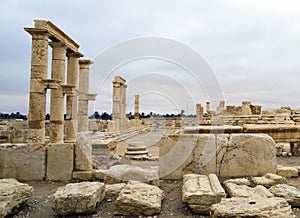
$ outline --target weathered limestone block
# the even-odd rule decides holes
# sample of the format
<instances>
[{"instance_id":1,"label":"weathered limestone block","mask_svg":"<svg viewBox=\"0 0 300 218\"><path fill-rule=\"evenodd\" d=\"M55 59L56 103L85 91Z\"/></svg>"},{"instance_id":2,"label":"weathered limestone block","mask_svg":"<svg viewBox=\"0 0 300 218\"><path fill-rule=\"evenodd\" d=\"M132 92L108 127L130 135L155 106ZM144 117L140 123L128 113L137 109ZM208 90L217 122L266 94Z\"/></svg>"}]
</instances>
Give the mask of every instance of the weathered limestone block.
<instances>
[{"instance_id":1,"label":"weathered limestone block","mask_svg":"<svg viewBox=\"0 0 300 218\"><path fill-rule=\"evenodd\" d=\"M81 180L86 181L91 181L93 178L93 171L74 171L73 174L73 179Z\"/></svg>"},{"instance_id":2,"label":"weathered limestone block","mask_svg":"<svg viewBox=\"0 0 300 218\"><path fill-rule=\"evenodd\" d=\"M33 190L33 187L29 186L28 184L20 183L15 179L0 179L0 217L4 217L11 213L14 208L18 207L29 199Z\"/></svg>"},{"instance_id":3,"label":"weathered limestone block","mask_svg":"<svg viewBox=\"0 0 300 218\"><path fill-rule=\"evenodd\" d=\"M273 193L272 195L264 186L259 185L253 188L249 187L245 185L239 185L232 183L228 182L226 183L225 184L225 188L231 197L237 197L256 198L260 198L258 197L266 198L273 197Z\"/></svg>"},{"instance_id":4,"label":"weathered limestone block","mask_svg":"<svg viewBox=\"0 0 300 218\"><path fill-rule=\"evenodd\" d=\"M105 187L105 196L110 197L118 196L121 191L126 185L126 183L117 183L115 184L107 184Z\"/></svg>"},{"instance_id":5,"label":"weathered limestone block","mask_svg":"<svg viewBox=\"0 0 300 218\"><path fill-rule=\"evenodd\" d=\"M276 174L271 173L267 173L267 174L261 177L253 177L252 180L256 185L262 185L268 188L274 185L281 184L285 184L287 183L287 179L286 178Z\"/></svg>"},{"instance_id":6,"label":"weathered limestone block","mask_svg":"<svg viewBox=\"0 0 300 218\"><path fill-rule=\"evenodd\" d=\"M284 177L289 178L294 177L298 177L298 169L295 167L289 167L278 165L277 166L277 174Z\"/></svg>"},{"instance_id":7,"label":"weathered limestone block","mask_svg":"<svg viewBox=\"0 0 300 218\"><path fill-rule=\"evenodd\" d=\"M156 186L150 185L136 181L129 181L127 185L122 189L116 201L115 214L130 215L137 215L135 216L143 215L147 215L147 216L156 214L160 213L161 209L161 202L164 197L164 191L160 189Z\"/></svg>"},{"instance_id":8,"label":"weathered limestone block","mask_svg":"<svg viewBox=\"0 0 300 218\"><path fill-rule=\"evenodd\" d=\"M232 183L238 185L243 185L250 186L250 184L251 184L249 180L245 178L238 178L236 179L230 179L223 182L223 184L230 183Z\"/></svg>"},{"instance_id":9,"label":"weathered limestone block","mask_svg":"<svg viewBox=\"0 0 300 218\"><path fill-rule=\"evenodd\" d=\"M83 171L87 170L92 170L93 166L92 157L92 147L91 143L85 133L80 133L78 134L77 135L77 142L75 145L75 169L78 170L83 170Z\"/></svg>"},{"instance_id":10,"label":"weathered limestone block","mask_svg":"<svg viewBox=\"0 0 300 218\"><path fill-rule=\"evenodd\" d=\"M129 165L123 164L125 165L116 165L107 170L97 170L98 174L100 173L104 174L104 180L106 184L121 183L119 182L133 180L155 184L157 185L159 180L158 170L146 169L141 168L141 167Z\"/></svg>"},{"instance_id":11,"label":"weathered limestone block","mask_svg":"<svg viewBox=\"0 0 300 218\"><path fill-rule=\"evenodd\" d=\"M45 178L46 164L46 150L43 145L33 144L0 144L0 178L14 178L20 180L42 180Z\"/></svg>"},{"instance_id":12,"label":"weathered limestone block","mask_svg":"<svg viewBox=\"0 0 300 218\"><path fill-rule=\"evenodd\" d=\"M74 213L83 214L93 213L95 209L98 202L100 202L104 199L105 193L105 184L98 182L82 182L80 183L71 183L57 189L57 190L54 194L54 206L53 208L55 212L61 215L66 215Z\"/></svg>"},{"instance_id":13,"label":"weathered limestone block","mask_svg":"<svg viewBox=\"0 0 300 218\"><path fill-rule=\"evenodd\" d=\"M285 198L290 205L294 207L300 207L300 190L293 186L292 186L285 184L280 184L273 186L268 190L277 197L281 197Z\"/></svg>"},{"instance_id":14,"label":"weathered limestone block","mask_svg":"<svg viewBox=\"0 0 300 218\"><path fill-rule=\"evenodd\" d=\"M71 180L72 178L73 167L74 159L74 145L65 143L63 144L49 144L47 148L47 168L46 179L49 180L61 181L66 180Z\"/></svg>"},{"instance_id":15,"label":"weathered limestone block","mask_svg":"<svg viewBox=\"0 0 300 218\"><path fill-rule=\"evenodd\" d=\"M214 174L209 174L208 176L204 175L190 174L186 174L183 178L182 197L182 201L188 205L195 213L201 213L206 214L210 212L211 205L220 202L222 198L226 196L225 192L220 183L216 175Z\"/></svg>"},{"instance_id":16,"label":"weathered limestone block","mask_svg":"<svg viewBox=\"0 0 300 218\"><path fill-rule=\"evenodd\" d=\"M211 214L210 214L212 218L235 217L254 217L275 218L281 218L285 217L294 218L296 217L293 212L290 206L285 199L276 197L268 198L241 198L235 197L233 198L222 199L220 203L213 205L211 210Z\"/></svg>"},{"instance_id":17,"label":"weathered limestone block","mask_svg":"<svg viewBox=\"0 0 300 218\"><path fill-rule=\"evenodd\" d=\"M276 160L276 153L275 144L272 138L265 134L231 134L229 137L228 144L224 143L220 146L222 146L218 152L217 159L219 174L222 177L235 177L254 176L263 175L267 173L275 173L277 161Z\"/></svg>"}]
</instances>

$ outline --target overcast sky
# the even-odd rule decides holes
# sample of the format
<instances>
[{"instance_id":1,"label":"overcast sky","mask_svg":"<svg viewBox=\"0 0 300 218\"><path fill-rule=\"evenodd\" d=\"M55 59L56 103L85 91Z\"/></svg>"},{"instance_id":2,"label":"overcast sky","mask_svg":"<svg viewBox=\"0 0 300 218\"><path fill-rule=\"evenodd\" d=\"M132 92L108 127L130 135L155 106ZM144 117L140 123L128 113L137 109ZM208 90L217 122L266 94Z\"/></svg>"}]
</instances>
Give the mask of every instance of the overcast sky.
<instances>
[{"instance_id":1,"label":"overcast sky","mask_svg":"<svg viewBox=\"0 0 300 218\"><path fill-rule=\"evenodd\" d=\"M111 47L127 40L144 37L160 37L176 41L192 49L204 58L213 70L218 82L222 89L222 95L228 105L240 105L242 101L248 100L255 104L261 104L264 109L274 109L284 105L288 105L298 109L300 105L300 1L294 0L212 0L208 1L200 0L137 0L87 1L77 0L67 1L53 0L49 1L1 0L0 26L0 71L1 75L0 86L0 112L28 112L28 103L31 45L31 36L23 30L23 27L33 27L33 19L40 19L50 20L64 31L80 45L80 51L89 59L96 60L98 56ZM100 112L111 110L111 93L112 89L111 80L114 75L119 75L128 80L128 89L127 98L128 110L133 111L133 97L136 93L141 95L141 112L176 113L183 109L190 113L194 113L195 103L204 103L209 100L213 101L212 108L217 107L217 99L207 95L203 87L196 87L190 73L183 66L160 59L145 58L141 60L132 61L119 67L105 80L105 84L90 88L98 94L97 101L91 105L91 110L96 110ZM97 74L101 75L101 69L91 65L91 76Z\"/></svg>"}]
</instances>

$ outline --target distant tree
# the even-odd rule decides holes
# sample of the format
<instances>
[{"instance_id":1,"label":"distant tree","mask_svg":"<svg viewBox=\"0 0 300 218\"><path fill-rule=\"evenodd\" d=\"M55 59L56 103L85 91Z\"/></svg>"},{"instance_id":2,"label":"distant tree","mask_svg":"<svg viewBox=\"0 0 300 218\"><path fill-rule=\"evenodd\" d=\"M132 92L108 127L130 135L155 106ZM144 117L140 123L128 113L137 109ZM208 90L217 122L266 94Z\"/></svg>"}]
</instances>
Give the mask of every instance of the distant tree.
<instances>
[{"instance_id":1,"label":"distant tree","mask_svg":"<svg viewBox=\"0 0 300 218\"><path fill-rule=\"evenodd\" d=\"M111 120L112 118L113 117L106 112L103 112L100 117L102 120Z\"/></svg>"},{"instance_id":2,"label":"distant tree","mask_svg":"<svg viewBox=\"0 0 300 218\"><path fill-rule=\"evenodd\" d=\"M48 112L45 117L45 120L50 120L50 114Z\"/></svg>"}]
</instances>

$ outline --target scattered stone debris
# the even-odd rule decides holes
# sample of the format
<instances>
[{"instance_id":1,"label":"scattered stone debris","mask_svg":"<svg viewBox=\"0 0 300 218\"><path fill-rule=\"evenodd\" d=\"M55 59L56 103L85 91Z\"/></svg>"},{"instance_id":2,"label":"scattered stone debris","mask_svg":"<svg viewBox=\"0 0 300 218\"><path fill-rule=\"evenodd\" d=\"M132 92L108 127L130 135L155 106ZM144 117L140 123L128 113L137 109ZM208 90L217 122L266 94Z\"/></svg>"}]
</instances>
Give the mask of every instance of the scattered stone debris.
<instances>
[{"instance_id":1,"label":"scattered stone debris","mask_svg":"<svg viewBox=\"0 0 300 218\"><path fill-rule=\"evenodd\" d=\"M106 197L111 197L118 196L121 191L126 185L126 183L118 183L114 184L107 184L105 187L105 193Z\"/></svg>"},{"instance_id":2,"label":"scattered stone debris","mask_svg":"<svg viewBox=\"0 0 300 218\"><path fill-rule=\"evenodd\" d=\"M284 177L289 178L294 177L298 177L298 169L295 167L289 167L278 165L277 166L277 174Z\"/></svg>"},{"instance_id":3,"label":"scattered stone debris","mask_svg":"<svg viewBox=\"0 0 300 218\"><path fill-rule=\"evenodd\" d=\"M273 186L268 190L277 197L281 197L285 198L290 205L294 207L300 207L300 190L293 186L292 186L285 184L280 184Z\"/></svg>"},{"instance_id":4,"label":"scattered stone debris","mask_svg":"<svg viewBox=\"0 0 300 218\"><path fill-rule=\"evenodd\" d=\"M252 180L256 185L262 185L266 187L267 188L269 188L274 185L281 184L285 184L287 183L287 179L286 178L276 174L271 173L267 173L267 174L261 177L253 177Z\"/></svg>"},{"instance_id":5,"label":"scattered stone debris","mask_svg":"<svg viewBox=\"0 0 300 218\"><path fill-rule=\"evenodd\" d=\"M81 214L88 214L94 212L96 207L97 203L102 201L105 195L105 184L98 182L83 182L79 183L70 183L62 187L59 187L57 191L54 194L54 208L55 212L61 215L66 215L74 213Z\"/></svg>"},{"instance_id":6,"label":"scattered stone debris","mask_svg":"<svg viewBox=\"0 0 300 218\"><path fill-rule=\"evenodd\" d=\"M29 199L33 191L33 187L32 187L27 184L18 182L16 179L11 178L9 179L0 179L0 217L4 217L11 213L13 209L18 207Z\"/></svg>"},{"instance_id":7,"label":"scattered stone debris","mask_svg":"<svg viewBox=\"0 0 300 218\"><path fill-rule=\"evenodd\" d=\"M212 218L236 217L254 217L275 218L281 218L285 217L294 218L296 217L287 201L283 198L274 197L270 198L246 198L234 197L232 198L226 198L228 199L223 198L220 203L212 205L211 214L210 214Z\"/></svg>"},{"instance_id":8,"label":"scattered stone debris","mask_svg":"<svg viewBox=\"0 0 300 218\"><path fill-rule=\"evenodd\" d=\"M261 197L262 198L266 198L273 197L273 193L272 195L264 186L259 185L253 188L249 187L246 185L239 185L232 183L229 182L225 183L225 188L228 192L231 198L232 197L240 197L253 198L257 198Z\"/></svg>"},{"instance_id":9,"label":"scattered stone debris","mask_svg":"<svg viewBox=\"0 0 300 218\"><path fill-rule=\"evenodd\" d=\"M208 214L210 211L211 205L220 202L222 198L226 196L225 192L220 183L217 176L214 174L209 174L208 176L204 175L190 174L186 174L183 178L182 197L182 201L188 204L188 205L195 213Z\"/></svg>"},{"instance_id":10,"label":"scattered stone debris","mask_svg":"<svg viewBox=\"0 0 300 218\"><path fill-rule=\"evenodd\" d=\"M123 164L121 165L116 165L107 170L97 170L96 175L101 176L102 173L104 180L105 184L110 184L123 182L131 180L134 180L149 183L154 185L158 185L159 179L159 177L158 170L152 169L147 169L136 166Z\"/></svg>"},{"instance_id":11,"label":"scattered stone debris","mask_svg":"<svg viewBox=\"0 0 300 218\"><path fill-rule=\"evenodd\" d=\"M155 186L147 184L137 181L129 181L127 185L123 188L118 197L116 203L115 214L126 215L133 215L137 216L142 215L148 215L146 216L154 215L160 213L161 209L161 202L164 198L164 191Z\"/></svg>"}]
</instances>

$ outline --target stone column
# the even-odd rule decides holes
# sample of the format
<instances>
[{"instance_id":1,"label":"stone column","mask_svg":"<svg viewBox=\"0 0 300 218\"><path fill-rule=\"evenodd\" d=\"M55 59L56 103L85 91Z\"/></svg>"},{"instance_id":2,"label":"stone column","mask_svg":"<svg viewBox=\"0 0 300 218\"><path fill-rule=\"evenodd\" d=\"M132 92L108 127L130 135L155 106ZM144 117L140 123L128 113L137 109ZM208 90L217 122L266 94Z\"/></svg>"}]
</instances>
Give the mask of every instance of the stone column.
<instances>
[{"instance_id":1,"label":"stone column","mask_svg":"<svg viewBox=\"0 0 300 218\"><path fill-rule=\"evenodd\" d=\"M127 86L128 85L124 84L120 87L121 93L120 91L121 97L121 109L120 113L121 111L120 118L120 130L123 130L127 128L127 124L126 111L126 92Z\"/></svg>"},{"instance_id":2,"label":"stone column","mask_svg":"<svg viewBox=\"0 0 300 218\"><path fill-rule=\"evenodd\" d=\"M206 102L206 113L210 113L211 111L210 102Z\"/></svg>"},{"instance_id":3,"label":"stone column","mask_svg":"<svg viewBox=\"0 0 300 218\"><path fill-rule=\"evenodd\" d=\"M26 31L32 35L32 45L31 66L30 85L29 104L28 123L29 127L28 136L28 143L45 143L45 126L46 104L46 91L42 80L47 78L48 60L48 43L49 35L46 30L39 30L32 28L25 28Z\"/></svg>"},{"instance_id":4,"label":"stone column","mask_svg":"<svg viewBox=\"0 0 300 218\"><path fill-rule=\"evenodd\" d=\"M66 109L65 132L65 142L72 143L72 142L76 142L77 122L77 108L78 104L77 100L78 92L77 88L78 86L78 76L79 64L78 59L83 56L82 55L81 53L77 52L68 52L67 55L68 59L67 66L67 85L74 91L71 93L66 94Z\"/></svg>"},{"instance_id":5,"label":"stone column","mask_svg":"<svg viewBox=\"0 0 300 218\"><path fill-rule=\"evenodd\" d=\"M79 60L80 67L79 86L79 96L78 115L78 132L84 132L89 130L88 113L88 103L90 99L89 98L89 66L94 63L90 60Z\"/></svg>"},{"instance_id":6,"label":"stone column","mask_svg":"<svg viewBox=\"0 0 300 218\"><path fill-rule=\"evenodd\" d=\"M139 95L135 95L135 106L134 119L139 119Z\"/></svg>"},{"instance_id":7,"label":"stone column","mask_svg":"<svg viewBox=\"0 0 300 218\"><path fill-rule=\"evenodd\" d=\"M252 115L251 109L250 104L251 106L251 101L243 101L242 104L242 115Z\"/></svg>"},{"instance_id":8,"label":"stone column","mask_svg":"<svg viewBox=\"0 0 300 218\"><path fill-rule=\"evenodd\" d=\"M202 108L201 104L196 104L196 114L198 121L201 121L203 117L203 106Z\"/></svg>"},{"instance_id":9,"label":"stone column","mask_svg":"<svg viewBox=\"0 0 300 218\"><path fill-rule=\"evenodd\" d=\"M115 76L113 82L113 99L112 112L112 116L114 123L115 127L115 131L118 131L123 129L124 119L125 121L126 105L126 90L127 86L125 84L126 80L119 76Z\"/></svg>"},{"instance_id":10,"label":"stone column","mask_svg":"<svg viewBox=\"0 0 300 218\"><path fill-rule=\"evenodd\" d=\"M225 112L225 101L221 101L220 100L219 105L217 108L217 115L222 114Z\"/></svg>"},{"instance_id":11,"label":"stone column","mask_svg":"<svg viewBox=\"0 0 300 218\"><path fill-rule=\"evenodd\" d=\"M64 96L63 89L60 85L57 89L51 89L50 108L50 134L49 132L50 139L50 143L64 143ZM60 80L61 85L65 83L65 68L66 50L67 48L64 43L58 42L53 42L49 43L52 48L52 62L51 79Z\"/></svg>"}]
</instances>

